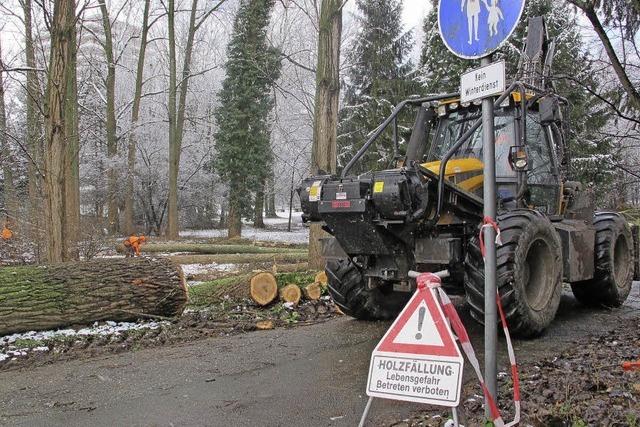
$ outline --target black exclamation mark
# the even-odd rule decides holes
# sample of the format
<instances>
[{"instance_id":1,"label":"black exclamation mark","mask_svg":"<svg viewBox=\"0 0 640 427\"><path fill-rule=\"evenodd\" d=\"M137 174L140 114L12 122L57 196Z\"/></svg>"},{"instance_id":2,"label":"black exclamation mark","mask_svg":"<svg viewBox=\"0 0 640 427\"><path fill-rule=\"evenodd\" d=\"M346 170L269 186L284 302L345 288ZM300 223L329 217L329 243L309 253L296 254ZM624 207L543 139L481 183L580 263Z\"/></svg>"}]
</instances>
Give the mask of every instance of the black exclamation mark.
<instances>
[{"instance_id":1,"label":"black exclamation mark","mask_svg":"<svg viewBox=\"0 0 640 427\"><path fill-rule=\"evenodd\" d=\"M418 332L415 336L417 340L419 340L423 337L421 332L425 315L426 311L426 307L422 307L419 309L418 328Z\"/></svg>"}]
</instances>

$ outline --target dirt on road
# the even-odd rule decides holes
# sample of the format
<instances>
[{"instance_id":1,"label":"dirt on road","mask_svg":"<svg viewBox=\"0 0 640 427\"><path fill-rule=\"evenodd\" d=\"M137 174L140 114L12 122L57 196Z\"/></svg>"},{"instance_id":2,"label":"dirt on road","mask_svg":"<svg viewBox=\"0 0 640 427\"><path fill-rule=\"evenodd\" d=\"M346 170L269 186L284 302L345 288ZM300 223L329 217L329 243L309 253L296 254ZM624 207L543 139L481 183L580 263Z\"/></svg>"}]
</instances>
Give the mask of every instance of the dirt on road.
<instances>
[{"instance_id":1,"label":"dirt on road","mask_svg":"<svg viewBox=\"0 0 640 427\"><path fill-rule=\"evenodd\" d=\"M365 385L371 351L390 324L385 322L360 322L342 317L300 328L267 330L195 341L51 364L46 366L0 372L0 425L47 425L84 426L88 425L287 426L352 426L357 424L366 402ZM539 396L541 388L558 388L577 358L585 358L590 350L611 342L612 337L602 333L626 327L638 330L640 301L634 297L622 308L611 311L590 309L579 305L570 295L564 295L559 316L545 335L539 339L515 343L520 366L540 366L540 379L523 374L523 404L525 408ZM375 399L367 426L387 426L420 421L426 414L420 405ZM481 350L482 328L464 317L476 349ZM614 409L616 394L596 386L603 408ZM570 402L565 394L543 392L548 407ZM465 372L465 393L463 401L473 398L475 381L470 372ZM585 364L585 373L597 384L608 384L609 379L587 371L598 366ZM619 360L610 360L618 351L614 346L601 357L607 357L606 363L617 364ZM500 370L506 371L508 361L501 341ZM571 353L577 347L583 348L586 353ZM464 305L457 300L458 308L464 312ZM592 343L590 347L581 345L586 342Z\"/></svg>"}]
</instances>

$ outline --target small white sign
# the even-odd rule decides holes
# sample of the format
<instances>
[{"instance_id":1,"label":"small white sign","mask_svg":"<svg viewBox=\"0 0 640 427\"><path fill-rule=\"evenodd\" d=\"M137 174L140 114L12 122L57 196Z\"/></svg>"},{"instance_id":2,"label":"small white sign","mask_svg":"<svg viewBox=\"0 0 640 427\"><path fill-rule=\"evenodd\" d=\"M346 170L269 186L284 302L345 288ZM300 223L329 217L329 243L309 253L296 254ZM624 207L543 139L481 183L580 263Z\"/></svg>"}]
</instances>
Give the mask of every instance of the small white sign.
<instances>
[{"instance_id":1,"label":"small white sign","mask_svg":"<svg viewBox=\"0 0 640 427\"><path fill-rule=\"evenodd\" d=\"M492 96L500 94L506 90L505 61L500 61L471 71L462 75L460 92L461 94L461 103L466 103Z\"/></svg>"},{"instance_id":2,"label":"small white sign","mask_svg":"<svg viewBox=\"0 0 640 427\"><path fill-rule=\"evenodd\" d=\"M375 353L372 359L367 394L371 396L451 407L458 406L460 397L460 387L463 363L460 361L440 360L434 357L400 357L392 354L386 355Z\"/></svg>"}]
</instances>

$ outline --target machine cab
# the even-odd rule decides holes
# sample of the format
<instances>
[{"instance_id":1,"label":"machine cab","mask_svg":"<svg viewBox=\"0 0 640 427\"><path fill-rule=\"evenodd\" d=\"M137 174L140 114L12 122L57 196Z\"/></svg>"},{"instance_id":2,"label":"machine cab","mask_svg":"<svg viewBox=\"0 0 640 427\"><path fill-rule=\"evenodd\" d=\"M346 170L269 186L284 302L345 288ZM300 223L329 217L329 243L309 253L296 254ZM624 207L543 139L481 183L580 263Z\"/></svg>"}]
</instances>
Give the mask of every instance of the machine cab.
<instances>
[{"instance_id":1,"label":"machine cab","mask_svg":"<svg viewBox=\"0 0 640 427\"><path fill-rule=\"evenodd\" d=\"M514 101L512 96L511 102L495 110L495 145L497 190L499 201L502 205L534 208L549 215L556 215L560 212L561 192L561 177L559 156L562 156L562 136L557 127L550 124L543 124L538 108L528 108L525 117L519 104ZM439 172L442 159L451 148L472 126L481 116L481 107L475 106L461 107L455 102L441 102L437 109L438 117L423 167L435 173ZM462 189L482 197L483 187L483 154L482 125L456 150L446 165L445 178L454 183Z\"/></svg>"}]
</instances>

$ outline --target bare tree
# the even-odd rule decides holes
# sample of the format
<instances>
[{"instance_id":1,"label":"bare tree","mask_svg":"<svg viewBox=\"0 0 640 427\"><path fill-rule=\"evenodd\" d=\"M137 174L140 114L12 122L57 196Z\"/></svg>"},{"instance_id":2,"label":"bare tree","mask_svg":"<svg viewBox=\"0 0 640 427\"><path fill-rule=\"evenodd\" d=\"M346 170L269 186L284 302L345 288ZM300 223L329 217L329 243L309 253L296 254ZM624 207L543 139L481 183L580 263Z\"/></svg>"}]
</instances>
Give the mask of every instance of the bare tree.
<instances>
[{"instance_id":1,"label":"bare tree","mask_svg":"<svg viewBox=\"0 0 640 427\"><path fill-rule=\"evenodd\" d=\"M80 196L79 163L80 140L79 131L77 65L77 44L75 7L68 10L69 15L68 20L75 27L70 36L66 73L66 90L64 120L65 126L66 148L64 164L65 176L65 225L64 232L66 243L64 257L65 261L70 260L75 260L79 258L78 242L80 237Z\"/></svg>"},{"instance_id":2,"label":"bare tree","mask_svg":"<svg viewBox=\"0 0 640 427\"><path fill-rule=\"evenodd\" d=\"M2 168L4 183L4 206L6 211L5 216L2 220L8 220L10 224L15 224L16 210L16 194L13 177L12 164L12 156L8 141L6 112L5 107L5 89L3 77L4 69L4 63L2 57L2 49L0 44L0 160Z\"/></svg>"},{"instance_id":3,"label":"bare tree","mask_svg":"<svg viewBox=\"0 0 640 427\"><path fill-rule=\"evenodd\" d=\"M325 173L336 173L336 152L338 109L340 86L339 78L340 64L340 52L342 29L342 11L344 4L344 0L322 0L320 15L317 64L313 143L311 161L311 174L318 174L321 170ZM320 239L327 234L322 231L321 224L312 224L310 228L309 243L309 268L324 269L324 261L321 256Z\"/></svg>"},{"instance_id":4,"label":"bare tree","mask_svg":"<svg viewBox=\"0 0 640 427\"><path fill-rule=\"evenodd\" d=\"M629 104L637 110L640 110L640 93L637 89L637 87L632 81L629 72L630 68L624 66L625 59L620 57L616 51L603 22L599 16L596 8L600 5L600 1L586 0L566 0L581 10L589 21L601 42L604 49L610 61L610 64L622 87L629 98ZM630 5L626 7L638 7Z\"/></svg>"},{"instance_id":5,"label":"bare tree","mask_svg":"<svg viewBox=\"0 0 640 427\"><path fill-rule=\"evenodd\" d=\"M119 231L118 199L117 194L118 178L113 159L117 156L117 135L116 137L117 125L115 111L115 90L116 66L114 58L113 47L112 27L110 22L109 13L104 0L98 0L99 5L102 17L102 22L105 39L103 45L104 50L107 63L107 73L105 82L106 90L106 125L107 155L111 161L108 170L108 221L109 231L114 234Z\"/></svg>"},{"instance_id":6,"label":"bare tree","mask_svg":"<svg viewBox=\"0 0 640 427\"><path fill-rule=\"evenodd\" d=\"M28 181L29 215L29 227L27 233L30 239L34 242L36 250L36 258L39 258L42 239L40 235L42 207L42 191L43 187L41 170L42 154L42 140L41 111L42 107L40 103L41 95L40 83L37 74L37 68L33 35L32 12L32 0L23 0L21 3L24 15L23 19L25 30L26 82L26 95L25 99L26 115L26 138L25 145L29 155L27 173Z\"/></svg>"},{"instance_id":7,"label":"bare tree","mask_svg":"<svg viewBox=\"0 0 640 427\"><path fill-rule=\"evenodd\" d=\"M75 20L70 18L74 16L75 6L75 0L59 0L55 2L53 17L51 23L51 42L47 88L45 124L46 131L45 150L45 191L46 195L45 216L47 235L47 260L51 263L56 263L64 260L66 243L64 234L65 226L65 176L66 130L64 113L67 90L67 79L69 63L69 51L75 29Z\"/></svg>"},{"instance_id":8,"label":"bare tree","mask_svg":"<svg viewBox=\"0 0 640 427\"><path fill-rule=\"evenodd\" d=\"M191 77L191 63L195 38L196 33L210 15L217 10L227 0L221 0L197 19L198 0L192 0L188 30L180 82L177 85L175 25L175 7L174 0L169 0L168 5L169 55L170 80L169 87L169 174L168 217L167 237L171 239L177 238L179 233L178 188L178 177L184 129L188 84ZM180 90L179 99L177 94L178 86Z\"/></svg>"},{"instance_id":9,"label":"bare tree","mask_svg":"<svg viewBox=\"0 0 640 427\"><path fill-rule=\"evenodd\" d=\"M134 232L134 180L136 157L136 136L138 125L143 86L144 68L149 28L148 18L149 19L150 0L145 0L144 7L142 29L139 53L136 72L135 91L133 101L131 116L131 129L128 140L127 171L125 194L124 231L129 234Z\"/></svg>"}]
</instances>

